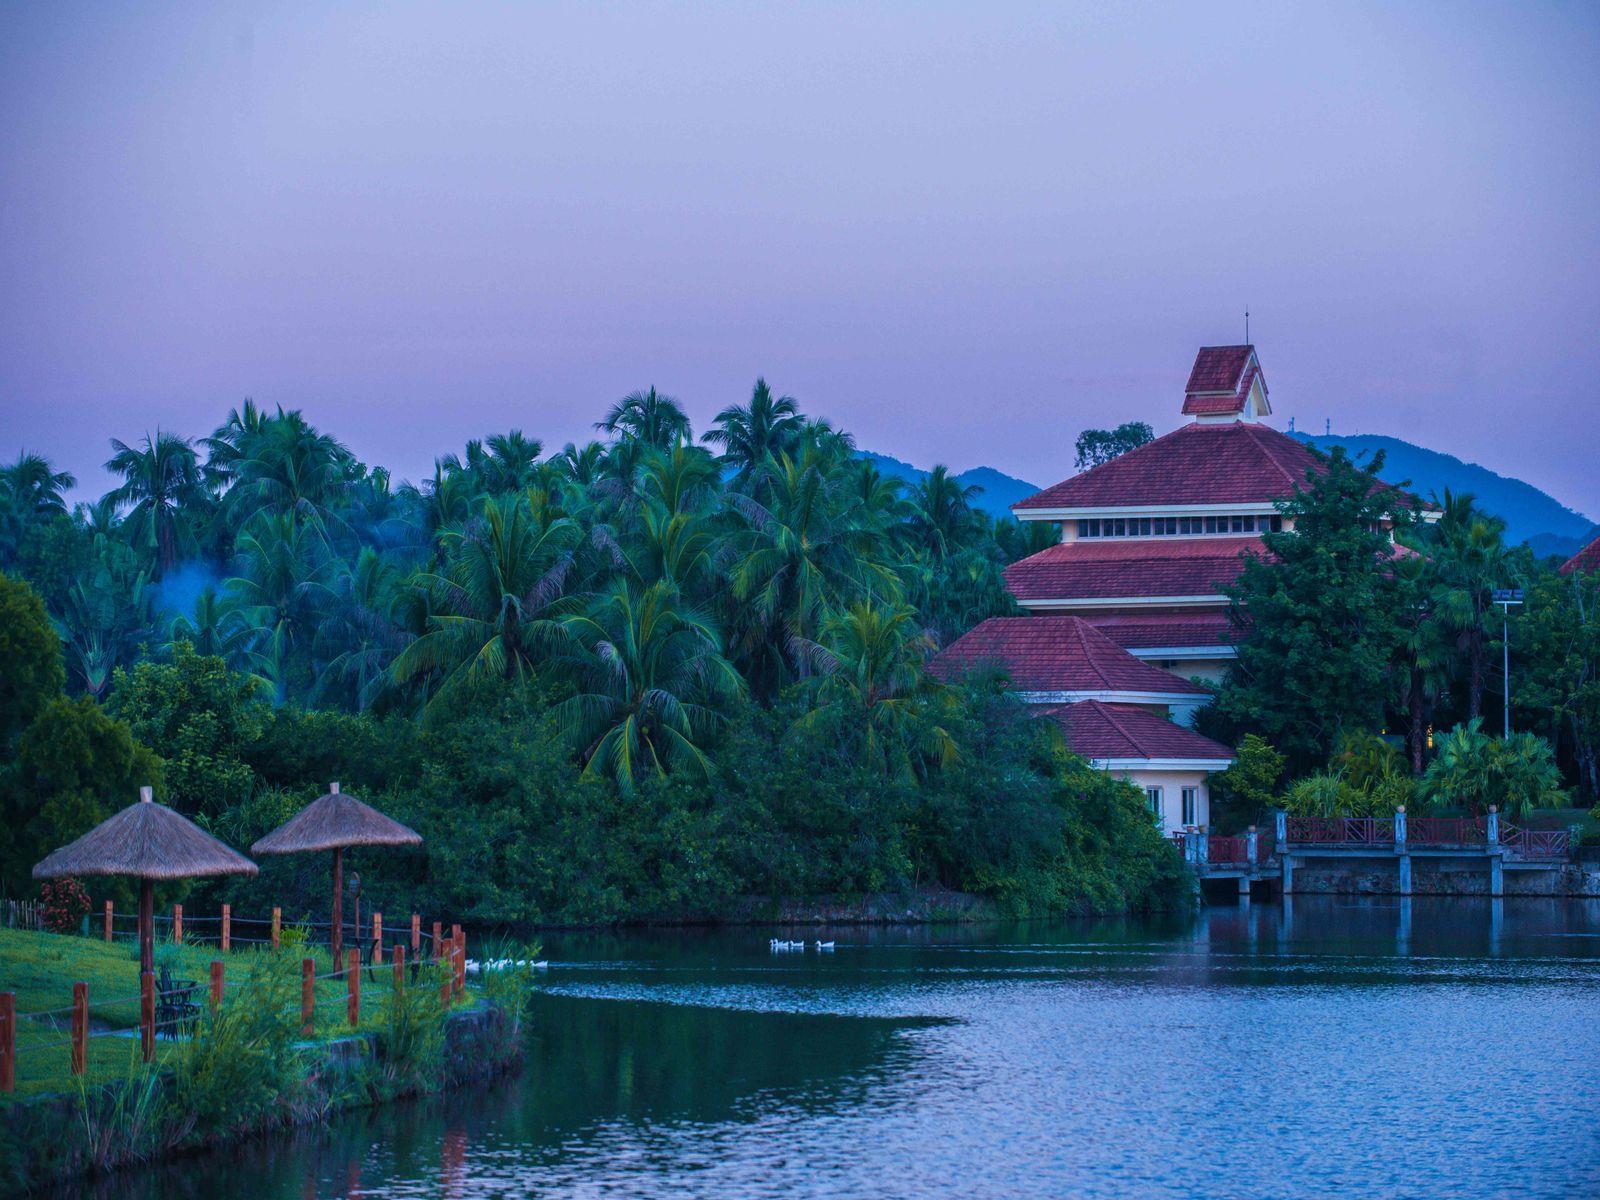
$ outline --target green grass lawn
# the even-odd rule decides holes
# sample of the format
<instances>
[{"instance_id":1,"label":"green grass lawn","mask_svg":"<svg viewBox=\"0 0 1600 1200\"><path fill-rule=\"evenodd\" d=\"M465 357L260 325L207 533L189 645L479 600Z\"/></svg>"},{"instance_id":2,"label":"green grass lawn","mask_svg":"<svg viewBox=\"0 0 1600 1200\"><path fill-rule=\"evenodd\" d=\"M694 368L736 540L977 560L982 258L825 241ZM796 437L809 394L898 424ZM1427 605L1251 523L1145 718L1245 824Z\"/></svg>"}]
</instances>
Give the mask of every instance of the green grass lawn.
<instances>
[{"instance_id":1,"label":"green grass lawn","mask_svg":"<svg viewBox=\"0 0 1600 1200\"><path fill-rule=\"evenodd\" d=\"M139 1069L138 945L132 942L107 943L95 938L0 929L0 991L15 992L17 1019L16 1096L75 1090L70 1073L70 1016L70 1009L75 981L87 983L91 1035L87 1044L86 1078L92 1083L122 1078ZM223 954L217 947L156 943L157 970L164 961L175 979L200 983L195 999L204 1003L211 961L222 960L226 978L237 979L252 966L263 962L298 979L303 957L313 957L319 976L331 971L327 949L285 948L277 952L253 948ZM347 982L331 978L317 981L316 1033L321 1039L349 1034L345 1005ZM371 1027L378 1019L382 1000L392 986L392 972L385 966L361 977L362 1028ZM158 1037L158 1058L170 1054L177 1042ZM24 1014L50 1013L37 1019Z\"/></svg>"}]
</instances>

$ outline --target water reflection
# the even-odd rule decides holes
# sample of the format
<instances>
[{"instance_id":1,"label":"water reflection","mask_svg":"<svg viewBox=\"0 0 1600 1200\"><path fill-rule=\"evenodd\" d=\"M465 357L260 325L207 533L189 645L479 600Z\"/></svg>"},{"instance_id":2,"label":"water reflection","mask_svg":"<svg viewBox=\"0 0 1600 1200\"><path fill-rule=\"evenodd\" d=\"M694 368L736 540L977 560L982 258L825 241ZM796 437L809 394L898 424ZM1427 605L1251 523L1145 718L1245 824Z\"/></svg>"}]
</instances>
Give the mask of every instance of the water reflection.
<instances>
[{"instance_id":1,"label":"water reflection","mask_svg":"<svg viewBox=\"0 0 1600 1200\"><path fill-rule=\"evenodd\" d=\"M533 1012L526 1068L516 1080L342 1118L327 1127L108 1181L93 1193L108 1200L227 1195L262 1197L609 1195L1279 1195L1587 1195L1599 1193L1600 1032L1591 1016L1600 997L1600 902L1524 900L1299 897L1212 907L1193 917L974 927L835 929L836 953L773 956L766 939L818 931L728 930L558 935L547 940L551 983Z\"/></svg>"}]
</instances>

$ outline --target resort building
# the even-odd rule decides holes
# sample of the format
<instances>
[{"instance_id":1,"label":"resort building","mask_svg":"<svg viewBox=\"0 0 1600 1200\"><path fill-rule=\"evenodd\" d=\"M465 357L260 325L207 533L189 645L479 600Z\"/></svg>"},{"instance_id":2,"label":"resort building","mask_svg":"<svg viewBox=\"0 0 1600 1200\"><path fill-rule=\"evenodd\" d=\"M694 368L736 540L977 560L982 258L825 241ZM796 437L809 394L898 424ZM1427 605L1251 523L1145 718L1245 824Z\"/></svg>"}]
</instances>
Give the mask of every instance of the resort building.
<instances>
[{"instance_id":1,"label":"resort building","mask_svg":"<svg viewBox=\"0 0 1600 1200\"><path fill-rule=\"evenodd\" d=\"M1284 528L1274 503L1288 497L1319 460L1305 444L1262 423L1271 411L1266 383L1253 345L1202 348L1186 384L1181 413L1193 420L1166 435L1022 500L1012 510L1018 520L1052 522L1060 527L1060 542L1007 568L1006 581L1019 606L1032 612L1083 616L1135 657L1187 676L1219 682L1234 654L1223 588L1239 575L1244 553L1264 553L1261 534Z\"/></svg>"},{"instance_id":2,"label":"resort building","mask_svg":"<svg viewBox=\"0 0 1600 1200\"><path fill-rule=\"evenodd\" d=\"M1599 533L1559 568L1559 573L1565 575L1577 572L1589 572L1600 571L1600 534Z\"/></svg>"},{"instance_id":3,"label":"resort building","mask_svg":"<svg viewBox=\"0 0 1600 1200\"><path fill-rule=\"evenodd\" d=\"M990 619L951 644L932 663L935 673L947 678L988 665L1005 671L1019 697L1061 725L1070 746L1098 766L1142 787L1167 831L1210 824L1207 775L1230 765L1233 751L1186 728L1212 685L1220 681L1236 655L1224 588L1238 578L1246 555L1267 556L1263 535L1293 527L1277 508L1322 463L1307 445L1262 423L1271 413L1266 381L1253 345L1202 347L1186 383L1181 412L1189 421L1174 431L1013 505L1016 518L1058 525L1059 542L1007 568L1007 586L1027 617Z\"/></svg>"},{"instance_id":4,"label":"resort building","mask_svg":"<svg viewBox=\"0 0 1600 1200\"><path fill-rule=\"evenodd\" d=\"M1166 833L1209 823L1208 773L1228 767L1233 751L1172 721L1175 714L1188 715L1208 698L1205 687L1134 657L1085 619L1068 615L990 618L956 640L931 661L930 671L946 681L990 669L1002 670L1019 698L1061 726L1069 746L1096 766L1139 786Z\"/></svg>"}]
</instances>

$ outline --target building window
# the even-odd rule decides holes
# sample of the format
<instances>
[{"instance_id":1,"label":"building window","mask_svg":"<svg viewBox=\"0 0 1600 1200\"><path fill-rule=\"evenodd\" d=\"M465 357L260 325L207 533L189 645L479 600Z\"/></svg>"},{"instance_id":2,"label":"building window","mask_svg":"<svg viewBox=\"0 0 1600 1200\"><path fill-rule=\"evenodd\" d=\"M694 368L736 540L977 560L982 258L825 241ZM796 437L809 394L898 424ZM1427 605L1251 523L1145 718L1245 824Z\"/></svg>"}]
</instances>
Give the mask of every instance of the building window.
<instances>
[{"instance_id":1,"label":"building window","mask_svg":"<svg viewBox=\"0 0 1600 1200\"><path fill-rule=\"evenodd\" d=\"M1198 809L1199 787L1184 787L1181 792L1182 814L1182 825L1187 826L1193 826L1198 824Z\"/></svg>"},{"instance_id":2,"label":"building window","mask_svg":"<svg viewBox=\"0 0 1600 1200\"><path fill-rule=\"evenodd\" d=\"M1150 812L1158 818L1162 818L1163 814L1162 787L1157 786L1150 786L1145 789Z\"/></svg>"},{"instance_id":3,"label":"building window","mask_svg":"<svg viewBox=\"0 0 1600 1200\"><path fill-rule=\"evenodd\" d=\"M1144 538L1148 537L1245 534L1282 531L1282 516L1241 514L1203 517L1103 518L1081 519L1077 523L1078 538Z\"/></svg>"}]
</instances>

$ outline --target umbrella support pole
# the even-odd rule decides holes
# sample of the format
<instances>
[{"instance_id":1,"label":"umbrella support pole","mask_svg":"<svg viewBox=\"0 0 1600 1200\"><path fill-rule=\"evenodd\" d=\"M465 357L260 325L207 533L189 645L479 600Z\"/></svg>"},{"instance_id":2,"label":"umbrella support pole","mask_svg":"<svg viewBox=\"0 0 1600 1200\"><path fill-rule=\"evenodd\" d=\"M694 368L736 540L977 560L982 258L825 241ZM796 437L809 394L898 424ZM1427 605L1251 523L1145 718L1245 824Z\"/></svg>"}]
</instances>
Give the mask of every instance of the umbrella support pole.
<instances>
[{"instance_id":1,"label":"umbrella support pole","mask_svg":"<svg viewBox=\"0 0 1600 1200\"><path fill-rule=\"evenodd\" d=\"M141 878L140 883L138 924L140 955L140 971L142 975L153 973L153 884L149 878Z\"/></svg>"},{"instance_id":2,"label":"umbrella support pole","mask_svg":"<svg viewBox=\"0 0 1600 1200\"><path fill-rule=\"evenodd\" d=\"M335 847L333 851L333 867L332 872L333 888L331 922L331 954L335 975L340 971L342 964L341 952L342 946L342 902L343 880L343 847Z\"/></svg>"}]
</instances>

